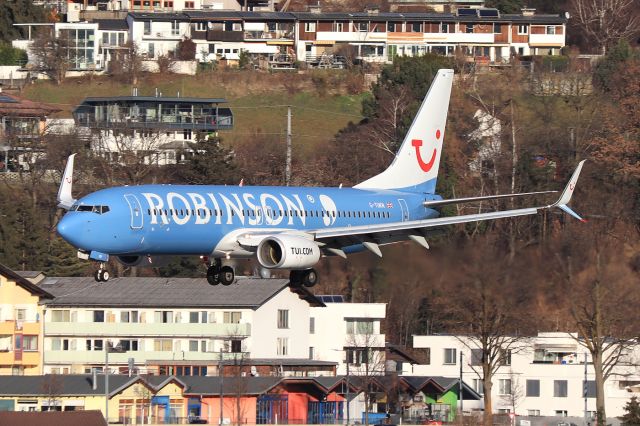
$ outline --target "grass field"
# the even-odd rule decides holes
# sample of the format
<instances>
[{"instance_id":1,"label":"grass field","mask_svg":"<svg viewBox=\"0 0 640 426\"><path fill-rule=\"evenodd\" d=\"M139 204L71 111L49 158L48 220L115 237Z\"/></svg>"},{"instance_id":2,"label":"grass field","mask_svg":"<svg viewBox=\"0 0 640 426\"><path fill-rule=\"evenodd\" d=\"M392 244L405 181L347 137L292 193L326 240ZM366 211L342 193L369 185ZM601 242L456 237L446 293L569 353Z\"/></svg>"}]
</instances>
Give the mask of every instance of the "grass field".
<instances>
[{"instance_id":1,"label":"grass field","mask_svg":"<svg viewBox=\"0 0 640 426\"><path fill-rule=\"evenodd\" d=\"M223 139L231 145L238 141L251 139L253 135L260 134L285 140L287 105L292 105L292 125L294 142L301 150L310 152L319 144L324 144L351 121L360 121L361 103L366 93L348 95L340 86L342 75L320 75L322 84L317 84L319 74L269 74L252 71L220 71L197 76L153 75L143 77L137 86L139 95L154 96L157 90L165 96L177 96L226 98L235 116L234 130L221 132ZM72 110L86 97L130 95L133 87L108 77L85 78L69 79L62 85L41 81L25 88L22 94L26 98L56 105L62 109L59 117L71 117Z\"/></svg>"}]
</instances>

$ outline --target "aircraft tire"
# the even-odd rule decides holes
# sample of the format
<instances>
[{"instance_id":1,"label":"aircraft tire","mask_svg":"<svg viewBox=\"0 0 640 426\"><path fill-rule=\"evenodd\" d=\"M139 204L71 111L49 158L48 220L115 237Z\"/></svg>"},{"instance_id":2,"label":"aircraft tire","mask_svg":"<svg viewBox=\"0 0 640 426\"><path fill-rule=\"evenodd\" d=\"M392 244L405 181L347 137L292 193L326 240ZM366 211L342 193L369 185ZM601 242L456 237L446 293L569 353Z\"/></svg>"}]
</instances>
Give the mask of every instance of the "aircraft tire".
<instances>
[{"instance_id":1,"label":"aircraft tire","mask_svg":"<svg viewBox=\"0 0 640 426\"><path fill-rule=\"evenodd\" d=\"M219 277L220 283L225 286L231 285L234 282L235 276L233 268L229 266L223 266L220 270Z\"/></svg>"},{"instance_id":2,"label":"aircraft tire","mask_svg":"<svg viewBox=\"0 0 640 426\"><path fill-rule=\"evenodd\" d=\"M102 282L101 270L96 270L94 274L94 278L96 282Z\"/></svg>"},{"instance_id":3,"label":"aircraft tire","mask_svg":"<svg viewBox=\"0 0 640 426\"><path fill-rule=\"evenodd\" d=\"M310 270L305 270L303 273L302 279L302 283L305 287L309 288L315 286L318 281L318 277L317 272L313 269L308 269Z\"/></svg>"},{"instance_id":4,"label":"aircraft tire","mask_svg":"<svg viewBox=\"0 0 640 426\"><path fill-rule=\"evenodd\" d=\"M106 270L102 270L102 280L103 282L107 282L109 280L110 276L109 272Z\"/></svg>"},{"instance_id":5,"label":"aircraft tire","mask_svg":"<svg viewBox=\"0 0 640 426\"><path fill-rule=\"evenodd\" d=\"M211 285L218 285L220 282L220 269L214 266L212 266L207 269L207 282Z\"/></svg>"}]
</instances>

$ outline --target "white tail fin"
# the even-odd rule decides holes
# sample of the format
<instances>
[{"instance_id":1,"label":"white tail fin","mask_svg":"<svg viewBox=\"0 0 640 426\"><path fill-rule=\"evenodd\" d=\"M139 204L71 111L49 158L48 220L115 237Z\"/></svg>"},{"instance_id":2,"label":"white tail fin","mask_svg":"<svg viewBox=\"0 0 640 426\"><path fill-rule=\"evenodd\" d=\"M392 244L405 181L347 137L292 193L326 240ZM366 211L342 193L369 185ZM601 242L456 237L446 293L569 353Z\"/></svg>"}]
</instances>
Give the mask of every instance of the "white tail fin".
<instances>
[{"instance_id":1,"label":"white tail fin","mask_svg":"<svg viewBox=\"0 0 640 426\"><path fill-rule=\"evenodd\" d=\"M429 90L423 101L393 162L385 171L355 186L360 189L403 189L430 193L434 193L441 155L448 108L454 74L453 70L441 69L437 73Z\"/></svg>"}]
</instances>

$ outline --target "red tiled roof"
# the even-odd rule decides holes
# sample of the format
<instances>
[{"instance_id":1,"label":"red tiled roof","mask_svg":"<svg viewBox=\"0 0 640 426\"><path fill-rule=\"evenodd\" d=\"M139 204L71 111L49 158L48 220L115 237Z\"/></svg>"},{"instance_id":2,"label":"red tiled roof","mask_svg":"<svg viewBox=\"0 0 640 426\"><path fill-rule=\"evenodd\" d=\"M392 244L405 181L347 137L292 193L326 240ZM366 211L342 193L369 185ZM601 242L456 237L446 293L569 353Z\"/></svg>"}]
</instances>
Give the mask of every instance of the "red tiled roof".
<instances>
[{"instance_id":1,"label":"red tiled roof","mask_svg":"<svg viewBox=\"0 0 640 426\"><path fill-rule=\"evenodd\" d=\"M64 411L36 412L14 411L4 411L0 412L0 426L28 425L35 426L106 426L106 422L101 412L97 410L88 410L86 411Z\"/></svg>"},{"instance_id":2,"label":"red tiled roof","mask_svg":"<svg viewBox=\"0 0 640 426\"><path fill-rule=\"evenodd\" d=\"M9 94L2 92L4 93L0 93L0 116L37 116L37 117L50 115L50 114L61 111L61 109L49 104L27 100L14 95Z\"/></svg>"}]
</instances>

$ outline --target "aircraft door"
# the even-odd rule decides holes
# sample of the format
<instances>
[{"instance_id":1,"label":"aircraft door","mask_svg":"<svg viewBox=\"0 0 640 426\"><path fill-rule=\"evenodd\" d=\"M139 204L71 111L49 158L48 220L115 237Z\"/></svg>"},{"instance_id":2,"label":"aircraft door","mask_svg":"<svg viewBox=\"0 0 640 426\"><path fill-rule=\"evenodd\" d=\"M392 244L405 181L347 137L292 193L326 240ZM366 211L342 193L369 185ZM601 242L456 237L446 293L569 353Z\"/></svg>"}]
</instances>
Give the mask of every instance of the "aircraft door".
<instances>
[{"instance_id":1,"label":"aircraft door","mask_svg":"<svg viewBox=\"0 0 640 426\"><path fill-rule=\"evenodd\" d=\"M405 200L403 199L398 199L398 201L402 211L402 221L408 221L409 219L409 212L407 204Z\"/></svg>"},{"instance_id":2,"label":"aircraft door","mask_svg":"<svg viewBox=\"0 0 640 426\"><path fill-rule=\"evenodd\" d=\"M138 199L135 195L131 194L125 194L124 196L130 208L131 216L131 225L130 225L132 229L142 229L143 225L143 215L141 205Z\"/></svg>"}]
</instances>

